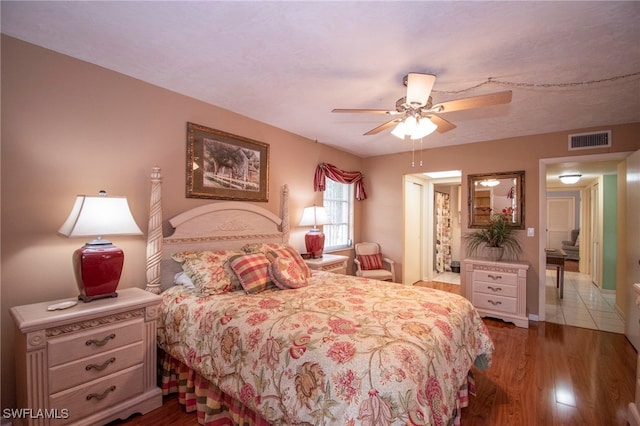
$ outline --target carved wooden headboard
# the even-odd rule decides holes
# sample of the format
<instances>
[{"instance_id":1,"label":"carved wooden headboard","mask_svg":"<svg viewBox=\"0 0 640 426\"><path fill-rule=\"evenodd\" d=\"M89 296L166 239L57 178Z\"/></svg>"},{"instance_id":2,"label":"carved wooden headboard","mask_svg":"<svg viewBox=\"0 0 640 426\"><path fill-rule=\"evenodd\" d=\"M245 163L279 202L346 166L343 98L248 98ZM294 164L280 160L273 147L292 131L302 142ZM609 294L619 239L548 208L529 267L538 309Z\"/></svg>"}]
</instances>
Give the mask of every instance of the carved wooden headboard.
<instances>
[{"instance_id":1,"label":"carved wooden headboard","mask_svg":"<svg viewBox=\"0 0 640 426\"><path fill-rule=\"evenodd\" d=\"M248 243L263 242L289 243L288 197L288 188L285 184L282 189L280 217L257 205L238 201L216 202L197 207L179 214L169 220L173 233L169 236L163 236L161 200L161 178L160 168L154 167L151 176L151 194L147 246L147 283L146 290L157 294L172 285L175 273L181 271L180 265L171 258L174 253L186 250L207 250L238 249Z\"/></svg>"}]
</instances>

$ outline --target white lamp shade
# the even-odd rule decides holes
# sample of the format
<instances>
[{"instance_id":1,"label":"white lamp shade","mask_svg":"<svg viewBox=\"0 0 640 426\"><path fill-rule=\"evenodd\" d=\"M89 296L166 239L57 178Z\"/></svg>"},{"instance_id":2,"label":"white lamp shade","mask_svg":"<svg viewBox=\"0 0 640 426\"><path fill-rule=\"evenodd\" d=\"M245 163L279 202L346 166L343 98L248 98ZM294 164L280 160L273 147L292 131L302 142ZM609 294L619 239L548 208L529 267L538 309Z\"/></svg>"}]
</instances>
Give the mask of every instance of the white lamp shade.
<instances>
[{"instance_id":1,"label":"white lamp shade","mask_svg":"<svg viewBox=\"0 0 640 426\"><path fill-rule=\"evenodd\" d=\"M406 102L411 105L416 106L426 106L429 97L436 79L435 75L415 73L409 73L407 76L407 91Z\"/></svg>"},{"instance_id":2,"label":"white lamp shade","mask_svg":"<svg viewBox=\"0 0 640 426\"><path fill-rule=\"evenodd\" d=\"M415 127L413 132L411 135L411 139L420 139L432 133L437 129L437 125L432 122L428 117L421 117L418 123Z\"/></svg>"},{"instance_id":3,"label":"white lamp shade","mask_svg":"<svg viewBox=\"0 0 640 426\"><path fill-rule=\"evenodd\" d=\"M89 196L79 195L76 199L75 203L67 219L58 232L63 235L69 237L101 236L108 235L140 235L142 232L136 223L130 211L126 197Z\"/></svg>"},{"instance_id":4,"label":"white lamp shade","mask_svg":"<svg viewBox=\"0 0 640 426\"><path fill-rule=\"evenodd\" d=\"M323 207L313 206L304 208L301 220L300 221L299 226L313 226L329 224L331 223L325 208Z\"/></svg>"},{"instance_id":5,"label":"white lamp shade","mask_svg":"<svg viewBox=\"0 0 640 426\"><path fill-rule=\"evenodd\" d=\"M401 139L405 139L405 125L404 121L402 121L398 123L398 124L391 132L391 134Z\"/></svg>"}]
</instances>

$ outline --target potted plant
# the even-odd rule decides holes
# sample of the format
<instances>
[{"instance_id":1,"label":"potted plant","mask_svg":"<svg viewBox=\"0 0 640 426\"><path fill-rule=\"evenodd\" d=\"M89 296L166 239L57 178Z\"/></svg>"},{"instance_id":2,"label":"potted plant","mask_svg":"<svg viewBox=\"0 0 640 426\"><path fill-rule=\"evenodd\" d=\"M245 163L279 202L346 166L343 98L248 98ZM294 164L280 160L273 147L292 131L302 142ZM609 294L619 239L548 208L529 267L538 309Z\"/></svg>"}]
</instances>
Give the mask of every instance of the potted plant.
<instances>
[{"instance_id":1,"label":"potted plant","mask_svg":"<svg viewBox=\"0 0 640 426\"><path fill-rule=\"evenodd\" d=\"M510 223L507 215L500 213L491 213L489 223L482 228L465 235L464 239L467 244L467 254L476 254L480 248L484 248L486 252L486 257L495 261L500 260L506 252L508 257L515 257L523 251L519 241L514 231L515 229Z\"/></svg>"}]
</instances>

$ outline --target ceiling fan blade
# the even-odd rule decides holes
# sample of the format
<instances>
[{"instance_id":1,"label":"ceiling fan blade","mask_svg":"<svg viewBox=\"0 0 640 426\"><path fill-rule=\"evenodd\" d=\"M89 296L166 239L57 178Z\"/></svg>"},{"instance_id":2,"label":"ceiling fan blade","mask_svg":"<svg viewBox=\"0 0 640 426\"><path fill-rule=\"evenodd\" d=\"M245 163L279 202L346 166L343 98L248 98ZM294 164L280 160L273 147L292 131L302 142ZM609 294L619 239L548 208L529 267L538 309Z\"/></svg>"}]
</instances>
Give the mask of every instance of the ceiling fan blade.
<instances>
[{"instance_id":1,"label":"ceiling fan blade","mask_svg":"<svg viewBox=\"0 0 640 426\"><path fill-rule=\"evenodd\" d=\"M387 114L392 115L397 114L397 111L393 111L378 109L333 109L332 112L335 113L364 113L383 114Z\"/></svg>"},{"instance_id":2,"label":"ceiling fan blade","mask_svg":"<svg viewBox=\"0 0 640 426\"><path fill-rule=\"evenodd\" d=\"M442 133L455 129L457 126L443 118L434 114L432 115L428 115L428 116L433 123L437 125L437 129L436 129L438 133Z\"/></svg>"},{"instance_id":3,"label":"ceiling fan blade","mask_svg":"<svg viewBox=\"0 0 640 426\"><path fill-rule=\"evenodd\" d=\"M512 99L512 91L503 91L490 94L466 98L444 102L434 105L431 109L431 111L441 113L464 110L486 106L510 103Z\"/></svg>"},{"instance_id":4,"label":"ceiling fan blade","mask_svg":"<svg viewBox=\"0 0 640 426\"><path fill-rule=\"evenodd\" d=\"M384 130L397 124L400 120L399 118L395 118L395 119L388 121L365 133L364 135L373 135L378 133Z\"/></svg>"},{"instance_id":5,"label":"ceiling fan blade","mask_svg":"<svg viewBox=\"0 0 640 426\"><path fill-rule=\"evenodd\" d=\"M406 78L407 93L406 98L406 102L411 105L422 107L426 105L435 82L436 76L431 74L409 73Z\"/></svg>"}]
</instances>

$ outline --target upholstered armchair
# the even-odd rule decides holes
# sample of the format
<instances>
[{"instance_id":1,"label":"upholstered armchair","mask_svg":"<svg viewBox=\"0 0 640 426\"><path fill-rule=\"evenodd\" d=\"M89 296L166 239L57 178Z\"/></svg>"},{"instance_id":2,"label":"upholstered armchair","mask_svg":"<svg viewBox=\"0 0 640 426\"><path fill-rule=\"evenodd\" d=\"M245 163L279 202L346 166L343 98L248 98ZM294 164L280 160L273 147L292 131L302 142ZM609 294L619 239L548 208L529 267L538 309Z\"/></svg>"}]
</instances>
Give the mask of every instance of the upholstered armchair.
<instances>
[{"instance_id":1,"label":"upholstered armchair","mask_svg":"<svg viewBox=\"0 0 640 426\"><path fill-rule=\"evenodd\" d=\"M579 237L580 229L573 229L570 234L571 240L566 240L562 241L562 249L566 252L567 256L566 259L571 260L579 260Z\"/></svg>"},{"instance_id":2,"label":"upholstered armchair","mask_svg":"<svg viewBox=\"0 0 640 426\"><path fill-rule=\"evenodd\" d=\"M364 277L384 281L390 281L395 282L394 261L383 256L379 244L371 242L363 242L355 244L355 257L354 261L356 266L356 276Z\"/></svg>"}]
</instances>

